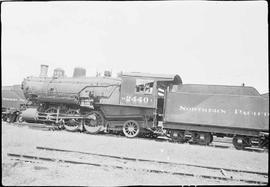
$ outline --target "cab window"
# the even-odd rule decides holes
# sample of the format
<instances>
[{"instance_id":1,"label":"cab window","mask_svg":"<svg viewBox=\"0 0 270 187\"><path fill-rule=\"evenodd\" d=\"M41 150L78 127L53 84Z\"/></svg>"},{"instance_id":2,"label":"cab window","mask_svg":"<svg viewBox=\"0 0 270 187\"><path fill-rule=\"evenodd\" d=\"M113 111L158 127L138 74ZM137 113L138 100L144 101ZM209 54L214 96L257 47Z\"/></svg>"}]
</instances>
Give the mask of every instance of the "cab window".
<instances>
[{"instance_id":1,"label":"cab window","mask_svg":"<svg viewBox=\"0 0 270 187\"><path fill-rule=\"evenodd\" d=\"M140 79L136 79L136 86L135 91L136 93L147 94L152 94L153 90L154 81L152 80L146 80Z\"/></svg>"}]
</instances>

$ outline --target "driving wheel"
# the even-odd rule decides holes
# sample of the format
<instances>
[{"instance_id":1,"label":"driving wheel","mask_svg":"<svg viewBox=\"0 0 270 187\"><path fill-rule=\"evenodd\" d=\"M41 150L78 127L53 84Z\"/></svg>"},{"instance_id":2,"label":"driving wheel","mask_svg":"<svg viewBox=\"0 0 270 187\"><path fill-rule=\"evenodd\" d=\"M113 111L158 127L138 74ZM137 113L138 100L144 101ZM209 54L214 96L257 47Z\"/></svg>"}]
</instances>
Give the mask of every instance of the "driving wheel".
<instances>
[{"instance_id":1,"label":"driving wheel","mask_svg":"<svg viewBox=\"0 0 270 187\"><path fill-rule=\"evenodd\" d=\"M88 113L87 117L84 121L84 127L87 132L91 134L95 134L101 131L104 126L105 121L103 116L101 112L97 111L93 111L89 113Z\"/></svg>"},{"instance_id":2,"label":"driving wheel","mask_svg":"<svg viewBox=\"0 0 270 187\"><path fill-rule=\"evenodd\" d=\"M65 129L65 130L73 132L78 130L80 126L81 121L80 119L76 119L75 117L71 119L65 119L63 125ZM78 110L70 109L65 113L71 116L76 115L80 114L79 113Z\"/></svg>"}]
</instances>

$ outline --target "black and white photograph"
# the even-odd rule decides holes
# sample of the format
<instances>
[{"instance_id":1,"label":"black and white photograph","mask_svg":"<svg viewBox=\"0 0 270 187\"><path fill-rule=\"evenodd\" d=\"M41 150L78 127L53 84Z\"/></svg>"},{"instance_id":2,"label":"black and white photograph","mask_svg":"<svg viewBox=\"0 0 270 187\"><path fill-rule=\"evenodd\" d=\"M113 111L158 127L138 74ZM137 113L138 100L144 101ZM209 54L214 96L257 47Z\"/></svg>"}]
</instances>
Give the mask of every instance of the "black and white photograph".
<instances>
[{"instance_id":1,"label":"black and white photograph","mask_svg":"<svg viewBox=\"0 0 270 187\"><path fill-rule=\"evenodd\" d=\"M216 185L268 185L269 120L268 1L176 1L11 1L1 2L1 89L2 101L1 138L2 186L126 186L145 185L149 186Z\"/></svg>"}]
</instances>

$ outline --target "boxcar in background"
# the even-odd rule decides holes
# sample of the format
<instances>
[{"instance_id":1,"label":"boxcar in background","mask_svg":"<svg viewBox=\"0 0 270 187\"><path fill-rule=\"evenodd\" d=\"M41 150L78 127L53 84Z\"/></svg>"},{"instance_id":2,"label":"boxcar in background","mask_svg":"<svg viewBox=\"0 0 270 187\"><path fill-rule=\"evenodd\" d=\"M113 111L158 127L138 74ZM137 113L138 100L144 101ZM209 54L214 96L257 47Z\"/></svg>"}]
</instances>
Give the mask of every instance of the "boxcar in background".
<instances>
[{"instance_id":1,"label":"boxcar in background","mask_svg":"<svg viewBox=\"0 0 270 187\"><path fill-rule=\"evenodd\" d=\"M2 93L2 119L5 121L12 122L16 121L19 116L20 110L22 106L26 104L26 100L24 96L23 92L20 86L21 85L14 85L12 86L3 86L1 91Z\"/></svg>"}]
</instances>

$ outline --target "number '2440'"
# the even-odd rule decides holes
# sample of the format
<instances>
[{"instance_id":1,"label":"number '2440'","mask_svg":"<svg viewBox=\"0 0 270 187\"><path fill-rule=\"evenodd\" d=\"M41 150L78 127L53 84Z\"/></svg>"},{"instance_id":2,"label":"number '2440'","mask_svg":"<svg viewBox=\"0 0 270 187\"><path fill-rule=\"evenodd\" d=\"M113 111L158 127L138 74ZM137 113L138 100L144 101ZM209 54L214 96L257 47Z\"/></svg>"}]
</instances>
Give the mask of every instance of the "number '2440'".
<instances>
[{"instance_id":1,"label":"number '2440'","mask_svg":"<svg viewBox=\"0 0 270 187\"><path fill-rule=\"evenodd\" d=\"M147 104L149 102L149 98L148 97L144 97L140 96L140 97L135 96L131 97L132 96L126 96L125 100L127 101L125 102L130 102L144 104L142 103Z\"/></svg>"}]
</instances>

